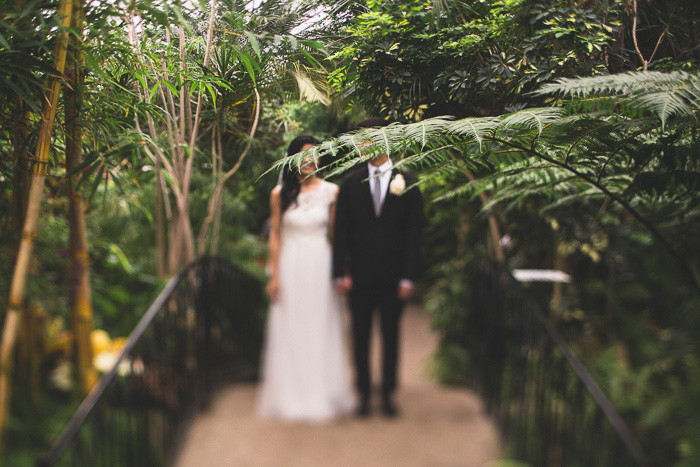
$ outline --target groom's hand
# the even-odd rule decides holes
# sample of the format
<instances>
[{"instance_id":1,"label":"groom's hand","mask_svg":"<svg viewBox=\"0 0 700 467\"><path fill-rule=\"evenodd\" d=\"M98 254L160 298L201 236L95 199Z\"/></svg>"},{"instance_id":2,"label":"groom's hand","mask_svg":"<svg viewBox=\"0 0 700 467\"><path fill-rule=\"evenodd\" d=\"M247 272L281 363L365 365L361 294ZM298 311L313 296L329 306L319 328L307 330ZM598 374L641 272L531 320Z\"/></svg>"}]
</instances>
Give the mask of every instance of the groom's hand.
<instances>
[{"instance_id":1,"label":"groom's hand","mask_svg":"<svg viewBox=\"0 0 700 467\"><path fill-rule=\"evenodd\" d=\"M398 286L397 295L400 300L405 301L412 295L414 289L414 285L412 281L408 280L401 280Z\"/></svg>"},{"instance_id":2,"label":"groom's hand","mask_svg":"<svg viewBox=\"0 0 700 467\"><path fill-rule=\"evenodd\" d=\"M352 280L350 276L343 276L335 279L336 291L339 295L344 295L348 293L352 288Z\"/></svg>"}]
</instances>

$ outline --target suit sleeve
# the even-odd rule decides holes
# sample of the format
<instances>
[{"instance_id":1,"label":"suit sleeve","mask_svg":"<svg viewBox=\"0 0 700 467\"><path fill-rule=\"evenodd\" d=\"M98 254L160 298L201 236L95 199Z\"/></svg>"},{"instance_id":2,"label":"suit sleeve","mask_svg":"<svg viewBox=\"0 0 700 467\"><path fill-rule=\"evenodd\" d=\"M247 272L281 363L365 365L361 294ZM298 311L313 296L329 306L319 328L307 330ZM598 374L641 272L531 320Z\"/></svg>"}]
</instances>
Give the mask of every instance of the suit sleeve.
<instances>
[{"instance_id":1,"label":"suit sleeve","mask_svg":"<svg viewBox=\"0 0 700 467\"><path fill-rule=\"evenodd\" d=\"M414 281L418 278L420 261L420 246L423 224L423 197L418 187L414 187L404 195L409 206L408 210L409 216L407 224L406 239L406 249L404 257L403 272L402 277ZM409 183L415 182L415 177L410 177Z\"/></svg>"},{"instance_id":2,"label":"suit sleeve","mask_svg":"<svg viewBox=\"0 0 700 467\"><path fill-rule=\"evenodd\" d=\"M348 242L350 234L349 230L351 226L349 220L348 200L349 192L347 177L341 185L337 198L335 212L332 259L332 270L333 278L336 279L344 276L346 272L346 259L348 255Z\"/></svg>"}]
</instances>

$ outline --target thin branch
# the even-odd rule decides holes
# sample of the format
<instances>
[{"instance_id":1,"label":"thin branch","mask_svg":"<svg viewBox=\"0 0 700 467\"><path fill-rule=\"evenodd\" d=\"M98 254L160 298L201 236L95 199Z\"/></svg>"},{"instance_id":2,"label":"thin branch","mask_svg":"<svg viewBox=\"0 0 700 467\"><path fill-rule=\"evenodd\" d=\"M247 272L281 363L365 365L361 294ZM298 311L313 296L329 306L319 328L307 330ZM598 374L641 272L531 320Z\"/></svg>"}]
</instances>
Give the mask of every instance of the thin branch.
<instances>
[{"instance_id":1,"label":"thin branch","mask_svg":"<svg viewBox=\"0 0 700 467\"><path fill-rule=\"evenodd\" d=\"M212 40L213 29L217 3L216 0L211 0L210 6L208 30L207 31L208 38L207 36L203 66L207 67L209 62ZM202 88L200 85L197 101L195 114L192 131L189 142L190 150L193 152L199 129L202 100Z\"/></svg>"},{"instance_id":2,"label":"thin branch","mask_svg":"<svg viewBox=\"0 0 700 467\"><path fill-rule=\"evenodd\" d=\"M260 115L261 109L261 100L260 95L256 86L254 90L256 96L255 115L254 119L253 124L249 133L249 139L248 143L246 147L239 158L235 166L227 172L224 176L224 182L229 178L238 170L241 165L243 160L248 153L252 145L254 134L256 133L259 122Z\"/></svg>"},{"instance_id":3,"label":"thin branch","mask_svg":"<svg viewBox=\"0 0 700 467\"><path fill-rule=\"evenodd\" d=\"M654 50L653 51L650 57L649 62L651 62L665 36L667 31L663 31L658 40Z\"/></svg>"},{"instance_id":4,"label":"thin branch","mask_svg":"<svg viewBox=\"0 0 700 467\"><path fill-rule=\"evenodd\" d=\"M633 15L632 36L635 49L641 60L643 65L643 70L647 72L648 63L644 57L640 49L638 44L637 33L638 9L637 4L637 0L633 0Z\"/></svg>"},{"instance_id":5,"label":"thin branch","mask_svg":"<svg viewBox=\"0 0 700 467\"><path fill-rule=\"evenodd\" d=\"M215 188L209 202L207 215L202 225L198 238L198 250L199 254L204 254L206 250L206 241L211 223L216 220L216 214L218 209L221 205L220 201L222 196L223 189L227 180L231 178L239 169L244 159L249 152L258 126L261 110L261 99L257 88L253 88L256 96L255 114L251 128L249 132L249 140L247 145L241 154L236 164L218 180Z\"/></svg>"}]
</instances>

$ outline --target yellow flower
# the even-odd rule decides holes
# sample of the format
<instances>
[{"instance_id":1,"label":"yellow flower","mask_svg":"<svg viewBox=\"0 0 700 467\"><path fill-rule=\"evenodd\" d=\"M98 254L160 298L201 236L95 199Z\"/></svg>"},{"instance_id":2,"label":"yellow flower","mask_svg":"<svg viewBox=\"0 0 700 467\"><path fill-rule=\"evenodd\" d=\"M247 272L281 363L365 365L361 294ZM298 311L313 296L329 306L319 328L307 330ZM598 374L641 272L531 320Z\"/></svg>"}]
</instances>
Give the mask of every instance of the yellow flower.
<instances>
[{"instance_id":1,"label":"yellow flower","mask_svg":"<svg viewBox=\"0 0 700 467\"><path fill-rule=\"evenodd\" d=\"M93 354L97 355L101 353L110 349L112 344L109 336L107 332L103 330L99 329L94 329L91 334L91 342L93 350Z\"/></svg>"}]
</instances>

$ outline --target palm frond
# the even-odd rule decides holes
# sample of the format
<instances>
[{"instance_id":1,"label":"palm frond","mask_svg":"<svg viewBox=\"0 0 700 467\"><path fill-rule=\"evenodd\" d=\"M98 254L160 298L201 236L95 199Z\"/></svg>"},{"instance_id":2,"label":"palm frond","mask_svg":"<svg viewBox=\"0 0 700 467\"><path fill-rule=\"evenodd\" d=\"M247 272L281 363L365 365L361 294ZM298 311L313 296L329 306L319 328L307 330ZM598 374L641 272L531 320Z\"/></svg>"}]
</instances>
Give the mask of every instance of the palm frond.
<instances>
[{"instance_id":1,"label":"palm frond","mask_svg":"<svg viewBox=\"0 0 700 467\"><path fill-rule=\"evenodd\" d=\"M296 64L290 72L297 82L298 90L300 97L310 102L320 102L327 106L330 102L329 92L326 80L319 74L319 70L313 69Z\"/></svg>"}]
</instances>

